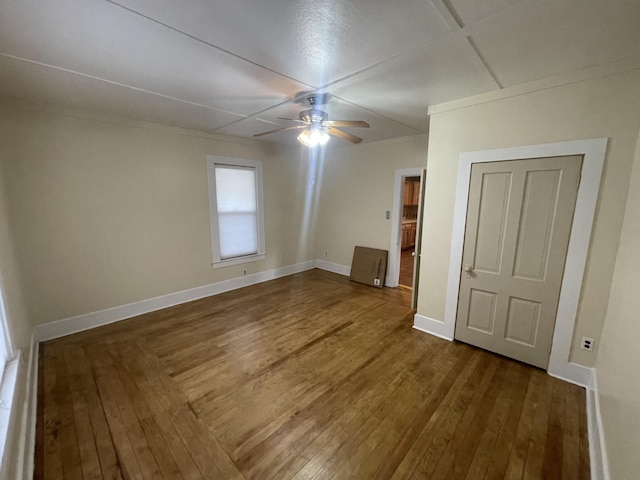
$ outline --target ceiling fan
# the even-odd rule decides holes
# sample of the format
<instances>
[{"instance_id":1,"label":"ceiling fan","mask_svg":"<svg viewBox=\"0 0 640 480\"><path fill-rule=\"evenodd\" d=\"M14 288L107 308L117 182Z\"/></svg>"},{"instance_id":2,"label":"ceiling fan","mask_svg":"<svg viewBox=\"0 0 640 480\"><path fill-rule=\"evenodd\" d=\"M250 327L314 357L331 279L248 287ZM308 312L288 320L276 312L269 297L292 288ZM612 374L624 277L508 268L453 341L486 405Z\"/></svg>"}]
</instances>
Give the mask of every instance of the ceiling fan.
<instances>
[{"instance_id":1,"label":"ceiling fan","mask_svg":"<svg viewBox=\"0 0 640 480\"><path fill-rule=\"evenodd\" d=\"M331 136L356 144L362 142L362 138L356 136L342 130L337 127L346 127L369 128L370 126L367 122L363 121L337 120L329 120L328 114L321 110L314 108L317 104L322 104L327 102L329 97L326 95L311 95L305 98L312 108L300 112L299 119L295 119L280 117L278 119L301 124L280 128L266 132L255 134L254 137L257 137L283 131L296 130L302 130L297 139L299 142L308 147L313 147L325 145Z\"/></svg>"}]
</instances>

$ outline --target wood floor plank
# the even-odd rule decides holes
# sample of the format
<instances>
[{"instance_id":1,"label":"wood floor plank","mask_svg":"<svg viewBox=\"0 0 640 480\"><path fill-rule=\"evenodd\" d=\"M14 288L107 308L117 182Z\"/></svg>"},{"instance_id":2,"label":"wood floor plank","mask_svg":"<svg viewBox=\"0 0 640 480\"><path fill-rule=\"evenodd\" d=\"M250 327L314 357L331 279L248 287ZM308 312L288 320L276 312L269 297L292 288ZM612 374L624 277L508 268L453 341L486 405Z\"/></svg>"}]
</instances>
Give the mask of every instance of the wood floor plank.
<instances>
[{"instance_id":1,"label":"wood floor plank","mask_svg":"<svg viewBox=\"0 0 640 480\"><path fill-rule=\"evenodd\" d=\"M413 330L409 291L398 289L374 289L328 272L313 270L145 314L135 318L44 343L40 346L35 464L36 478L147 478L260 480L457 478L476 479L584 478L589 471L584 391L527 366L458 342L448 342Z\"/></svg>"},{"instance_id":2,"label":"wood floor plank","mask_svg":"<svg viewBox=\"0 0 640 480\"><path fill-rule=\"evenodd\" d=\"M384 399L394 398L391 394L396 391L400 384L408 380L408 376L403 372L405 361L408 365L415 357L424 359L424 365L433 367L431 360L437 358L414 348L408 348L418 339L414 337L403 349L400 344L385 350L385 356L378 358L360 371L345 379L345 384L336 385L334 394L328 399L327 406L317 405L321 408L311 408L309 413L315 417L320 417L318 433L302 452L309 461L305 462L305 458L289 463L284 471L278 472L281 477L307 478L315 475L321 466L349 437L353 431L361 427L372 412L376 410ZM438 345L429 351L435 356L443 345ZM325 417L324 410L329 410L329 415ZM375 382L371 383L371 378L376 378ZM401 347L398 351L395 347Z\"/></svg>"},{"instance_id":3,"label":"wood floor plank","mask_svg":"<svg viewBox=\"0 0 640 480\"><path fill-rule=\"evenodd\" d=\"M501 385L503 373L496 358L487 358L486 369L473 375L465 386L465 390L451 410L444 424L440 429L432 444L434 448L428 451L414 471L412 478L418 478L426 476L432 478L445 478L456 457L456 452L466 435L467 431L481 408L487 392L491 395L495 390L492 384L496 383L498 387Z\"/></svg>"},{"instance_id":4,"label":"wood floor plank","mask_svg":"<svg viewBox=\"0 0 640 480\"><path fill-rule=\"evenodd\" d=\"M44 379L46 374L44 362L44 357L43 350L46 348L43 343L40 347L38 358L37 385L36 432L35 444L42 447L35 450L34 457L34 478L42 479L45 478L44 461L45 431L45 418L44 414L45 404L45 383Z\"/></svg>"},{"instance_id":5,"label":"wood floor plank","mask_svg":"<svg viewBox=\"0 0 640 480\"><path fill-rule=\"evenodd\" d=\"M396 343L386 348L384 344L380 347L381 355L370 358L339 381L329 385L318 400L302 408L275 432L251 450L250 455L253 461L260 459L260 464L267 465L268 459L278 456L278 461L287 463L286 467L273 476L288 478L287 470L292 476L306 463L308 458L313 458L336 433L359 414L370 411L372 402L377 398L384 398L390 394L401 380L402 368L403 363L417 357L425 358L426 353L414 348L407 348L417 340L416 336L407 336L406 343ZM301 452L299 456L293 454L294 448L279 448L277 446L289 443ZM373 385L368 378L377 378ZM262 471L262 475L269 476L268 472ZM241 463L247 459L240 458Z\"/></svg>"},{"instance_id":6,"label":"wood floor plank","mask_svg":"<svg viewBox=\"0 0 640 480\"><path fill-rule=\"evenodd\" d=\"M162 372L162 365L157 358L147 350L144 340L138 340L138 349L139 353L136 357L136 362L130 365L140 374L140 378L147 382L161 405L165 414L171 418L178 434L188 447L192 458L196 463L204 478L221 478L233 480L240 480L244 478L238 470L213 433L195 416L183 394L176 383L172 380L168 374Z\"/></svg>"},{"instance_id":7,"label":"wood floor plank","mask_svg":"<svg viewBox=\"0 0 640 480\"><path fill-rule=\"evenodd\" d=\"M565 400L562 395L563 385L558 383L553 386L553 394L548 422L548 436L545 450L543 468L543 475L545 479L562 479L564 474L563 461L564 454L563 421L563 417L565 409Z\"/></svg>"},{"instance_id":8,"label":"wood floor plank","mask_svg":"<svg viewBox=\"0 0 640 480\"><path fill-rule=\"evenodd\" d=\"M94 376L109 428L110 435L113 441L122 470L125 478L143 479L155 475L160 478L155 461L150 453L141 433L139 424L135 420L130 407L126 402L126 398L119 398L111 386L117 381L112 375L112 362L104 345L94 345L89 349L84 350L92 365Z\"/></svg>"},{"instance_id":9,"label":"wood floor plank","mask_svg":"<svg viewBox=\"0 0 640 480\"><path fill-rule=\"evenodd\" d=\"M586 404L586 393L584 389L574 388L573 391L573 398L571 404L572 405L578 404L579 408L579 458L579 478L590 478L591 476L589 457L589 443Z\"/></svg>"},{"instance_id":10,"label":"wood floor plank","mask_svg":"<svg viewBox=\"0 0 640 480\"><path fill-rule=\"evenodd\" d=\"M465 478L468 480L480 479L484 478L490 463L491 455L495 448L497 440L507 418L510 406L514 399L518 377L522 374L522 370L517 364L511 363L507 367L507 374L501 391L495 403L484 430L479 436L479 442L470 464ZM462 478L462 475L457 475L458 478Z\"/></svg>"},{"instance_id":11,"label":"wood floor plank","mask_svg":"<svg viewBox=\"0 0 640 480\"><path fill-rule=\"evenodd\" d=\"M43 467L44 473L43 478L63 478L63 467L60 440L60 421L58 413L59 409L59 403L57 391L57 373L56 346L52 345L43 345L41 348L41 354L44 360L43 363L44 368L43 372L44 394L45 399L43 408L44 432L44 443L41 448L43 452Z\"/></svg>"},{"instance_id":12,"label":"wood floor plank","mask_svg":"<svg viewBox=\"0 0 640 480\"><path fill-rule=\"evenodd\" d=\"M533 420L526 461L523 476L523 480L533 480L542 478L543 474L543 463L548 434L548 421L552 400L552 396L553 386L541 372L537 372L531 377L531 381L540 385L541 393L535 409L535 416Z\"/></svg>"},{"instance_id":13,"label":"wood floor plank","mask_svg":"<svg viewBox=\"0 0 640 480\"><path fill-rule=\"evenodd\" d=\"M410 478L421 461L427 462L431 459L437 459L446 445L451 434L451 428L455 423L469 398L470 393L480 374L487 368L488 364L477 351L463 347L455 357L457 361L443 380L442 384L431 393L426 401L421 417L424 421L415 423L409 438L415 439L391 477L396 480ZM448 424L449 428L442 428Z\"/></svg>"},{"instance_id":14,"label":"wood floor plank","mask_svg":"<svg viewBox=\"0 0 640 480\"><path fill-rule=\"evenodd\" d=\"M82 345L73 345L74 348L68 350L68 361L70 365L70 369L77 377L77 387L81 388L87 407L96 450L98 455L103 479L122 479L122 473L103 407L89 359L86 355Z\"/></svg>"},{"instance_id":15,"label":"wood floor plank","mask_svg":"<svg viewBox=\"0 0 640 480\"><path fill-rule=\"evenodd\" d=\"M500 431L493 450L484 479L489 480L497 480L505 478L506 472L511 451L515 438L531 375L535 370L525 367L520 373L514 391L511 392L511 402L506 419Z\"/></svg>"},{"instance_id":16,"label":"wood floor plank","mask_svg":"<svg viewBox=\"0 0 640 480\"><path fill-rule=\"evenodd\" d=\"M72 345L61 346L63 356L63 360L67 370L69 382L73 412L79 451L79 459L81 463L82 478L89 479L103 479L93 428L91 424L89 409L84 396L84 386L85 381L78 367L77 357L74 353L79 347Z\"/></svg>"}]
</instances>

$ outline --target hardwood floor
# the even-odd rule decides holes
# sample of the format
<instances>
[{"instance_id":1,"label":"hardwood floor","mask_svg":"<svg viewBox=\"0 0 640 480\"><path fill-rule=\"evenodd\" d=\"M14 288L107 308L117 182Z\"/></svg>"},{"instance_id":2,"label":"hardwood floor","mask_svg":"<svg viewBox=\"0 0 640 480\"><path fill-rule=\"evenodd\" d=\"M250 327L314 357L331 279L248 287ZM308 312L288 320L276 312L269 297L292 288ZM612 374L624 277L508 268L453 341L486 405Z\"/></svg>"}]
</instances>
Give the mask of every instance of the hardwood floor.
<instances>
[{"instance_id":1,"label":"hardwood floor","mask_svg":"<svg viewBox=\"0 0 640 480\"><path fill-rule=\"evenodd\" d=\"M411 479L424 478L491 479L589 479L589 467L584 390L550 377L545 372L458 342L448 342L412 329L409 292L398 289L377 289L347 281L345 277L318 270L311 271L188 303L40 345L36 463L36 478L57 479L93 478L260 479Z\"/></svg>"},{"instance_id":2,"label":"hardwood floor","mask_svg":"<svg viewBox=\"0 0 640 480\"><path fill-rule=\"evenodd\" d=\"M403 286L412 288L413 284L413 280L414 260L412 253L415 249L411 248L409 249L401 251L400 269L399 280L399 284Z\"/></svg>"}]
</instances>

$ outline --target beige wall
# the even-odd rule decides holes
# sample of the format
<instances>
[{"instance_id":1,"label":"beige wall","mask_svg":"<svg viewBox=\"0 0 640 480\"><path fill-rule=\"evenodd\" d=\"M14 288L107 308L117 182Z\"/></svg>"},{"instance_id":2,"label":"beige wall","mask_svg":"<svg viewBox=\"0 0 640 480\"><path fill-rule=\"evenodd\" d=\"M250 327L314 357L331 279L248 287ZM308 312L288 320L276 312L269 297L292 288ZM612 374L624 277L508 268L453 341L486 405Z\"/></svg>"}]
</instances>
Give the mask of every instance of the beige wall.
<instances>
[{"instance_id":1,"label":"beige wall","mask_svg":"<svg viewBox=\"0 0 640 480\"><path fill-rule=\"evenodd\" d=\"M640 367L640 349L637 342L640 337L640 246L640 137L635 159L618 253L610 294L609 303L596 365L599 390L599 396L605 441L608 452L608 461L612 479L640 479L640 384L638 378Z\"/></svg>"},{"instance_id":2,"label":"beige wall","mask_svg":"<svg viewBox=\"0 0 640 480\"><path fill-rule=\"evenodd\" d=\"M543 90L436 113L431 117L428 154L428 164L420 289L418 301L418 314L443 321L444 315L458 159L461 152L601 137L610 137L596 218L574 336L572 361L592 367L596 354L576 349L576 344L583 335L595 338L597 351L608 298L638 131L640 127L640 70Z\"/></svg>"},{"instance_id":3,"label":"beige wall","mask_svg":"<svg viewBox=\"0 0 640 480\"><path fill-rule=\"evenodd\" d=\"M424 135L371 143L329 151L320 166L320 200L316 228L316 258L343 265L351 265L354 246L359 245L388 250L390 245L391 221L385 218L385 212L393 208L394 177L396 169L418 167L424 167L426 163L426 149L427 139Z\"/></svg>"},{"instance_id":4,"label":"beige wall","mask_svg":"<svg viewBox=\"0 0 640 480\"><path fill-rule=\"evenodd\" d=\"M169 128L10 107L0 108L0 136L3 176L28 318L35 325L120 305L240 276L244 267L248 274L313 259L313 242L300 242L304 227L302 198L307 165L291 154L272 152L259 142L220 138ZM211 254L206 168L205 156L210 154L263 160L267 258L263 261L213 270L210 265Z\"/></svg>"}]
</instances>

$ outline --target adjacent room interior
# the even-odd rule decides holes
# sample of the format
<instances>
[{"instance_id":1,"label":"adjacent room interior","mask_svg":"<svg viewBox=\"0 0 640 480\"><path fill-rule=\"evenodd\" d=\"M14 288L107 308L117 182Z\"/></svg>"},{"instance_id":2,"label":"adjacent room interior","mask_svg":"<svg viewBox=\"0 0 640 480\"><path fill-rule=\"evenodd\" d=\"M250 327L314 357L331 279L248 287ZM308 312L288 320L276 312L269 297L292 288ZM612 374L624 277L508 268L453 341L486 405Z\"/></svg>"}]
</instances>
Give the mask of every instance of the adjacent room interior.
<instances>
[{"instance_id":1,"label":"adjacent room interior","mask_svg":"<svg viewBox=\"0 0 640 480\"><path fill-rule=\"evenodd\" d=\"M197 1L181 6L165 0L24 1L0 3L0 434L0 478L395 478L516 478L635 479L640 471L640 384L637 380L640 243L640 3L627 1L441 0L397 4L361 1ZM371 286L349 280L356 245L388 251L385 275Z\"/></svg>"}]
</instances>

